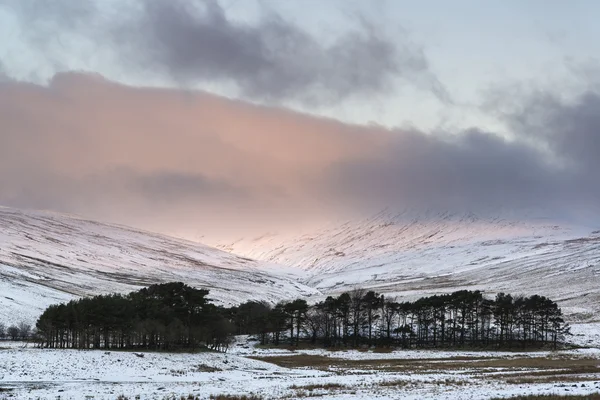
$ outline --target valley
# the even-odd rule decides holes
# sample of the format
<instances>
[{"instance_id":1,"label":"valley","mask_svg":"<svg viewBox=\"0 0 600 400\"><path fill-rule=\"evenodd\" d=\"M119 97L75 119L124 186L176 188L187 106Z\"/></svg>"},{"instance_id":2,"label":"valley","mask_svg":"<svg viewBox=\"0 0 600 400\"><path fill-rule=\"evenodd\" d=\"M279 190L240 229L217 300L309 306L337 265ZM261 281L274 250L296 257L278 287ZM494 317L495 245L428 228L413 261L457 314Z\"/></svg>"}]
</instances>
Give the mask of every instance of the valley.
<instances>
[{"instance_id":1,"label":"valley","mask_svg":"<svg viewBox=\"0 0 600 400\"><path fill-rule=\"evenodd\" d=\"M23 321L33 323L48 305L104 293L125 293L156 283L183 281L194 287L211 290L209 297L219 305L232 305L250 300L274 302L304 297L310 304L358 287L375 290L399 301L412 301L423 296L447 293L462 289L483 291L488 298L500 292L529 295L538 293L557 301L572 329L571 342L580 347L555 351L510 352L459 350L400 350L384 349L334 350L260 346L251 337L239 336L226 353L179 353L40 349L32 343L6 342L0 344L0 378L5 398L55 398L58 393L63 399L131 399L228 398L283 399L314 397L329 399L413 398L468 399L509 398L515 395L586 395L598 392L600 293L600 232L579 227L566 226L543 220L482 219L471 215L416 215L382 213L364 220L347 222L295 237L268 235L213 247L127 227L96 222L63 214L0 208L0 320L6 325Z\"/></svg>"},{"instance_id":2,"label":"valley","mask_svg":"<svg viewBox=\"0 0 600 400\"><path fill-rule=\"evenodd\" d=\"M597 321L600 317L600 232L587 228L558 224L544 219L518 220L506 217L480 218L473 215L394 213L384 211L370 218L330 225L320 230L295 236L264 235L256 239L245 239L226 244L216 244L218 248L127 227L100 223L62 214L0 208L0 318L11 324L17 316L33 322L47 305L79 297L114 292L125 293L153 283L184 281L193 286L210 290L210 296L218 303L229 305L249 300L263 300L274 303L284 299L304 297L313 302L358 287L375 290L389 296L412 301L418 297L464 289L482 291L489 297L501 292L527 295L533 293L544 295L557 301L571 321Z\"/></svg>"}]
</instances>

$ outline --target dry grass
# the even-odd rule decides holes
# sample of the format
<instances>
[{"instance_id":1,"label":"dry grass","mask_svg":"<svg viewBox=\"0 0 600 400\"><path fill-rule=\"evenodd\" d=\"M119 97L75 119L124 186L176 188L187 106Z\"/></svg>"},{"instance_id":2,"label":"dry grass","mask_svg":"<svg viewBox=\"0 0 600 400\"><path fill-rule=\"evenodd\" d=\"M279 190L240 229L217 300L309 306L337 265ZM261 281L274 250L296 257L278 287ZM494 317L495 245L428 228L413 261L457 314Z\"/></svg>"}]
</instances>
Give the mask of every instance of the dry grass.
<instances>
[{"instance_id":1,"label":"dry grass","mask_svg":"<svg viewBox=\"0 0 600 400\"><path fill-rule=\"evenodd\" d=\"M282 398L295 398L314 397L318 397L333 394L339 391L345 390L351 388L349 386L337 383L326 383L322 384L293 385L288 388L295 391L293 394Z\"/></svg>"},{"instance_id":2,"label":"dry grass","mask_svg":"<svg viewBox=\"0 0 600 400\"><path fill-rule=\"evenodd\" d=\"M335 390L339 390L347 388L347 386L342 384L336 383L327 383L325 384L313 384L305 385L301 386L295 385L290 386L290 389L301 390L306 390L310 391L317 390L329 390L327 391Z\"/></svg>"},{"instance_id":3,"label":"dry grass","mask_svg":"<svg viewBox=\"0 0 600 400\"><path fill-rule=\"evenodd\" d=\"M452 379L449 378L445 379L441 379L426 381L413 381L401 379L396 380L384 381L378 384L379 386L386 387L403 388L413 386L433 385L440 386L463 386L468 383L462 380Z\"/></svg>"},{"instance_id":4,"label":"dry grass","mask_svg":"<svg viewBox=\"0 0 600 400\"><path fill-rule=\"evenodd\" d=\"M287 368L310 368L324 370L344 371L355 369L391 372L409 372L422 374L464 370L492 371L496 370L517 371L527 371L548 370L553 374L561 373L576 374L583 374L600 373L599 360L591 358L537 357L504 357L500 358L486 357L468 357L417 359L388 359L352 360L316 355L297 354L293 355L262 357L251 357L251 358Z\"/></svg>"},{"instance_id":5,"label":"dry grass","mask_svg":"<svg viewBox=\"0 0 600 400\"><path fill-rule=\"evenodd\" d=\"M198 364L194 369L195 372L216 372L223 371L222 369L204 364Z\"/></svg>"},{"instance_id":6,"label":"dry grass","mask_svg":"<svg viewBox=\"0 0 600 400\"><path fill-rule=\"evenodd\" d=\"M503 382L507 384L527 384L560 383L600 381L600 360L593 358L571 358L567 356L513 357L460 357L439 359L392 359L352 360L316 355L297 354L293 355L254 358L288 368L308 368L348 375L349 374L374 373L379 372L424 375L442 373L458 373L472 380ZM419 383L447 386L460 386L469 384L468 380L447 379L436 381L423 381ZM410 386L416 382L404 380L391 380L380 383L381 387L395 387L400 388Z\"/></svg>"},{"instance_id":7,"label":"dry grass","mask_svg":"<svg viewBox=\"0 0 600 400\"><path fill-rule=\"evenodd\" d=\"M509 384L513 384L517 385L528 384L553 383L561 382L565 383L572 382L581 382L585 381L596 382L599 378L596 374L596 376L563 375L557 374L558 375L536 376L524 376L518 377L511 379L507 379L505 382Z\"/></svg>"},{"instance_id":8,"label":"dry grass","mask_svg":"<svg viewBox=\"0 0 600 400\"><path fill-rule=\"evenodd\" d=\"M441 368L452 368L450 369L465 368L463 361L477 362L479 360L488 360L484 357L475 357L469 358L463 357L449 358L413 359L415 360L397 359L387 359L353 360L317 355L295 354L291 355L262 357L257 356L249 358L270 363L287 368L310 368L322 370L370 369L375 370L393 372L422 372L427 369L438 370Z\"/></svg>"},{"instance_id":9,"label":"dry grass","mask_svg":"<svg viewBox=\"0 0 600 400\"><path fill-rule=\"evenodd\" d=\"M517 376L508 374L502 375L498 375L495 377L504 379L506 383L513 384L530 384L543 383L566 382L596 381L600 380L600 368L596 365L586 365L568 364L563 368L553 369L545 369L533 371L528 371Z\"/></svg>"},{"instance_id":10,"label":"dry grass","mask_svg":"<svg viewBox=\"0 0 600 400\"><path fill-rule=\"evenodd\" d=\"M407 380L397 379L399 380L384 381L379 384L380 386L385 387L396 387L394 388L406 387L414 384L416 382L412 382Z\"/></svg>"}]
</instances>

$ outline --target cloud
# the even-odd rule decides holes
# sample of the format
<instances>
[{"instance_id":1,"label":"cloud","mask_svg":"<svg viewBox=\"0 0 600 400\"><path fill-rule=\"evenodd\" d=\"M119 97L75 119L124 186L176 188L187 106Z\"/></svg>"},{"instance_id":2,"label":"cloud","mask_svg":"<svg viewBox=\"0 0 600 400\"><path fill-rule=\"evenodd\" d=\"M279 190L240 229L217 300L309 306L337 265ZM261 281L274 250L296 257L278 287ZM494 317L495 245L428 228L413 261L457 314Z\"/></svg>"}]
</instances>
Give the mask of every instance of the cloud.
<instances>
[{"instance_id":1,"label":"cloud","mask_svg":"<svg viewBox=\"0 0 600 400\"><path fill-rule=\"evenodd\" d=\"M549 95L524 99L518 112L506 116L513 126L515 138L509 139L479 129L441 134L349 124L272 107L260 106L200 92L128 87L91 74L58 74L47 87L15 81L0 83L0 119L3 124L0 136L0 204L23 207L56 209L165 232L181 230L236 236L246 230L295 229L300 225L373 212L383 208L427 208L444 212L467 211L496 215L500 210L520 212L541 211L549 218L597 218L600 207L600 183L598 175L600 96L588 91L569 103Z\"/></svg>"},{"instance_id":2,"label":"cloud","mask_svg":"<svg viewBox=\"0 0 600 400\"><path fill-rule=\"evenodd\" d=\"M134 191L144 198L155 204L177 205L183 202L214 201L231 203L236 202L249 204L252 200L247 192L244 190L231 185L226 182L211 180L199 174L190 174L166 171L151 175L134 177L129 182Z\"/></svg>"},{"instance_id":3,"label":"cloud","mask_svg":"<svg viewBox=\"0 0 600 400\"><path fill-rule=\"evenodd\" d=\"M600 113L600 96L596 92L586 91L571 102L565 102L548 93L536 93L522 109L508 118L514 128L535 139L547 144L552 152L560 156L560 160L579 170L580 174L593 171L600 167L600 160L598 156L600 147Z\"/></svg>"},{"instance_id":4,"label":"cloud","mask_svg":"<svg viewBox=\"0 0 600 400\"><path fill-rule=\"evenodd\" d=\"M270 10L264 9L258 22L250 23L232 19L216 0L130 1L116 4L113 8L94 2L76 2L64 0L54 0L50 3L34 0L26 0L17 3L4 0L4 7L18 16L29 44L59 65L58 70L68 69L69 60L81 53L84 46L111 50L113 56L133 74L158 75L184 85L215 83L233 84L243 97L267 102L296 101L313 107L359 96L376 96L389 94L401 84L410 84L431 92L445 103L451 101L448 93L430 69L424 51L403 34L390 38L375 24L360 16L353 29L333 38L328 35L318 37ZM95 58L89 48L90 58Z\"/></svg>"},{"instance_id":5,"label":"cloud","mask_svg":"<svg viewBox=\"0 0 600 400\"><path fill-rule=\"evenodd\" d=\"M263 107L199 92L128 87L108 81L97 75L75 74L59 74L46 86L17 82L0 84L0 119L3 123L0 145L0 204L22 207L57 209L161 230L178 225L173 221L180 221L189 227L206 226L239 227L260 221L266 225L274 221L285 223L320 207L321 198L312 188L321 171L340 158L368 155L372 140L336 121L315 118L282 109Z\"/></svg>"},{"instance_id":6,"label":"cloud","mask_svg":"<svg viewBox=\"0 0 600 400\"><path fill-rule=\"evenodd\" d=\"M330 180L339 197L347 198L357 208L368 207L372 209L392 207L458 212L500 213L509 210L531 211L550 207L556 212L554 200L551 196L544 198L548 193L559 194L563 187L564 171L546 162L539 151L526 144L509 142L496 135L478 130L463 132L460 136L434 137L418 132L404 132L391 140L386 150L380 153L376 159L344 162L332 168Z\"/></svg>"},{"instance_id":7,"label":"cloud","mask_svg":"<svg viewBox=\"0 0 600 400\"><path fill-rule=\"evenodd\" d=\"M391 138L385 150L372 159L344 161L331 168L330 182L337 196L347 199L356 208L406 207L415 209L430 208L434 210L500 214L505 212L565 219L595 225L600 224L600 179L597 174L600 169L600 94L588 90L569 101L549 92L540 92L520 98L511 97L504 99L512 104L512 111L504 114L504 119L512 129L513 138L509 139L496 134L478 129L434 135L421 132L399 132Z\"/></svg>"},{"instance_id":8,"label":"cloud","mask_svg":"<svg viewBox=\"0 0 600 400\"><path fill-rule=\"evenodd\" d=\"M1 83L8 80L9 79L6 73L5 69L4 64L0 58L0 83Z\"/></svg>"}]
</instances>

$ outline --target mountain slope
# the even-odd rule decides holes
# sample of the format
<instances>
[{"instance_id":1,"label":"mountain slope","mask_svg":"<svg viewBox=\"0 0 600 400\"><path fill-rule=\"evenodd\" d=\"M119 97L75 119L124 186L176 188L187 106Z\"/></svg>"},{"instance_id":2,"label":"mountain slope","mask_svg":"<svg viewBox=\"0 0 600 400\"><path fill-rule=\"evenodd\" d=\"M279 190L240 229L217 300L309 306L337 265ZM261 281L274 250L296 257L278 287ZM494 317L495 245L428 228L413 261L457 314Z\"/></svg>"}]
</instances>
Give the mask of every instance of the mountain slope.
<instances>
[{"instance_id":1,"label":"mountain slope","mask_svg":"<svg viewBox=\"0 0 600 400\"><path fill-rule=\"evenodd\" d=\"M27 212L0 207L0 322L7 323L22 320L34 321L46 305L82 296L113 292L127 292L155 283L181 280L193 286L209 289L211 298L221 303L229 304L251 299L277 301L282 299L315 294L315 290L273 272L278 268L257 261L237 256L203 245L119 226L98 223L64 215L42 212Z\"/></svg>"},{"instance_id":2,"label":"mountain slope","mask_svg":"<svg viewBox=\"0 0 600 400\"><path fill-rule=\"evenodd\" d=\"M219 247L228 251L266 261L295 266L307 272L303 282L324 292L337 292L358 286L376 288L381 291L408 297L466 288L483 290L492 295L500 291L525 294L538 293L560 300L567 313L583 318L600 318L600 232L573 226L560 225L545 219L504 217L482 218L472 214L382 212L371 218L333 225L315 232L294 237L267 235L251 240L242 240Z\"/></svg>"}]
</instances>

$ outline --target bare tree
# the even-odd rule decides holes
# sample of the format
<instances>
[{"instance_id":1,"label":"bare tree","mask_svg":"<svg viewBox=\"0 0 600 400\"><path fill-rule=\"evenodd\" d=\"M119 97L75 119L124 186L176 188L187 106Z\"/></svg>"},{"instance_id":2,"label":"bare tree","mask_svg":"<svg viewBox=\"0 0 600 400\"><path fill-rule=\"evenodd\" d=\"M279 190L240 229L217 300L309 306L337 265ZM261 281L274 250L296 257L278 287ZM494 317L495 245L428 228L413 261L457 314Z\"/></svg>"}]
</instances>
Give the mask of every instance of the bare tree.
<instances>
[{"instance_id":1,"label":"bare tree","mask_svg":"<svg viewBox=\"0 0 600 400\"><path fill-rule=\"evenodd\" d=\"M24 322L20 322L18 326L19 331L19 335L22 340L25 340L29 338L31 333L31 325Z\"/></svg>"},{"instance_id":2,"label":"bare tree","mask_svg":"<svg viewBox=\"0 0 600 400\"><path fill-rule=\"evenodd\" d=\"M11 325L7 330L7 334L10 339L14 341L18 340L19 338L20 332L19 328L15 325Z\"/></svg>"}]
</instances>

